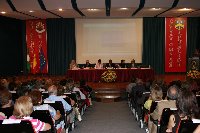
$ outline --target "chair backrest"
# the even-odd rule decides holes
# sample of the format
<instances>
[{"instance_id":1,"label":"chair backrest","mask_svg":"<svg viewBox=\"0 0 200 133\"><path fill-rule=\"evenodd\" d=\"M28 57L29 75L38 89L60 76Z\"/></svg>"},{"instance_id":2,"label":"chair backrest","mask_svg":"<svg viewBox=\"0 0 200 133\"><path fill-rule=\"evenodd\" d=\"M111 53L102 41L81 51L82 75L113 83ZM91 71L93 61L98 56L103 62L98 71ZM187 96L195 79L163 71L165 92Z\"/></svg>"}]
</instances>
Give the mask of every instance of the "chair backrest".
<instances>
[{"instance_id":1,"label":"chair backrest","mask_svg":"<svg viewBox=\"0 0 200 133\"><path fill-rule=\"evenodd\" d=\"M164 108L161 116L160 123L160 133L165 132L169 121L170 116L173 114L177 113L177 109L175 108Z\"/></svg>"},{"instance_id":2,"label":"chair backrest","mask_svg":"<svg viewBox=\"0 0 200 133\"><path fill-rule=\"evenodd\" d=\"M2 124L3 120L1 120L0 123L0 132L5 133L35 133L35 132L30 121L24 120L23 120L19 123L6 124Z\"/></svg>"},{"instance_id":3,"label":"chair backrest","mask_svg":"<svg viewBox=\"0 0 200 133\"><path fill-rule=\"evenodd\" d=\"M32 112L31 117L35 118L33 119L38 119L43 122L48 123L51 125L51 129L52 133L54 133L55 132L56 133L53 120L52 119L52 118L49 111L47 110L36 110Z\"/></svg>"},{"instance_id":4,"label":"chair backrest","mask_svg":"<svg viewBox=\"0 0 200 133\"><path fill-rule=\"evenodd\" d=\"M12 116L14 108L13 106L5 108L0 108L0 112L3 112L7 117L8 119L11 115Z\"/></svg>"},{"instance_id":5,"label":"chair backrest","mask_svg":"<svg viewBox=\"0 0 200 133\"><path fill-rule=\"evenodd\" d=\"M65 111L63 105L61 101L56 101L53 103L46 103L48 104L54 108L55 110L59 110L61 114L61 115L65 116Z\"/></svg>"},{"instance_id":6,"label":"chair backrest","mask_svg":"<svg viewBox=\"0 0 200 133\"><path fill-rule=\"evenodd\" d=\"M193 123L192 120L182 120L180 124L180 125L177 130L178 130L178 133L193 133L193 132L197 127L200 123Z\"/></svg>"},{"instance_id":7,"label":"chair backrest","mask_svg":"<svg viewBox=\"0 0 200 133\"><path fill-rule=\"evenodd\" d=\"M159 101L152 101L152 103L150 109L150 113L153 113L156 108Z\"/></svg>"}]
</instances>

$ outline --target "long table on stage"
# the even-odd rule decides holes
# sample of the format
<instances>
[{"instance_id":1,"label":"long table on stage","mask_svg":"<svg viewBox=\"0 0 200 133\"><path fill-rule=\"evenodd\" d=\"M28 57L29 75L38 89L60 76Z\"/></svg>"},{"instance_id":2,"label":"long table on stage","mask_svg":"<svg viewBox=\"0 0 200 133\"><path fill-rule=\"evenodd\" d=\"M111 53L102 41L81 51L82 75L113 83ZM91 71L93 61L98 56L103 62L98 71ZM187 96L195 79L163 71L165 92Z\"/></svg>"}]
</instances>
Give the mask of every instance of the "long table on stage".
<instances>
[{"instance_id":1,"label":"long table on stage","mask_svg":"<svg viewBox=\"0 0 200 133\"><path fill-rule=\"evenodd\" d=\"M101 76L105 71L112 70L116 72L117 76L116 82L130 82L130 79L133 77L140 78L144 80L145 81L149 80L153 80L155 75L155 73L153 69L147 68L131 68L127 69L86 69L68 70L67 72L67 76L68 78L72 78L74 81L78 81L82 79L83 79L89 82L97 82L101 81Z\"/></svg>"}]
</instances>

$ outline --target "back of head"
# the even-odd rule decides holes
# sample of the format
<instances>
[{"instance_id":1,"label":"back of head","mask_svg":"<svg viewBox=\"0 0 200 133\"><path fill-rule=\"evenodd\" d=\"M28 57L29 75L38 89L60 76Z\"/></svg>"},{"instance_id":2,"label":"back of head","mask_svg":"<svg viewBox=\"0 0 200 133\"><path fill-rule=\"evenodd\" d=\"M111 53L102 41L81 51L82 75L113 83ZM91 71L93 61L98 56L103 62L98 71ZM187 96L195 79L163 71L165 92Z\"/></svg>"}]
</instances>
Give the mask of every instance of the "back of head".
<instances>
[{"instance_id":1,"label":"back of head","mask_svg":"<svg viewBox=\"0 0 200 133\"><path fill-rule=\"evenodd\" d=\"M48 89L49 96L50 95L57 95L57 87L55 85L51 85Z\"/></svg>"},{"instance_id":2,"label":"back of head","mask_svg":"<svg viewBox=\"0 0 200 133\"><path fill-rule=\"evenodd\" d=\"M27 96L22 96L18 98L15 103L14 108L13 115L17 118L19 119L25 117L30 116L30 115L33 111L33 106L31 98Z\"/></svg>"},{"instance_id":3,"label":"back of head","mask_svg":"<svg viewBox=\"0 0 200 133\"><path fill-rule=\"evenodd\" d=\"M162 100L163 95L162 88L157 85L155 85L151 87L151 96L153 101L160 100Z\"/></svg>"},{"instance_id":4,"label":"back of head","mask_svg":"<svg viewBox=\"0 0 200 133\"><path fill-rule=\"evenodd\" d=\"M179 111L179 115L184 116L182 117L187 116L194 118L197 118L199 114L199 110L198 105L196 98L196 97L193 92L186 90L182 90L184 91L180 92L176 102L177 107Z\"/></svg>"},{"instance_id":5,"label":"back of head","mask_svg":"<svg viewBox=\"0 0 200 133\"><path fill-rule=\"evenodd\" d=\"M0 101L2 106L8 104L11 100L12 102L12 95L8 90L5 90L1 91L0 97Z\"/></svg>"},{"instance_id":6,"label":"back of head","mask_svg":"<svg viewBox=\"0 0 200 133\"><path fill-rule=\"evenodd\" d=\"M176 100L178 96L179 91L179 87L175 85L171 85L173 86L170 86L167 92L167 98L170 100Z\"/></svg>"},{"instance_id":7,"label":"back of head","mask_svg":"<svg viewBox=\"0 0 200 133\"><path fill-rule=\"evenodd\" d=\"M42 100L42 96L40 91L36 90L34 90L30 92L28 96L32 99L32 102L34 106L35 106L40 104Z\"/></svg>"}]
</instances>

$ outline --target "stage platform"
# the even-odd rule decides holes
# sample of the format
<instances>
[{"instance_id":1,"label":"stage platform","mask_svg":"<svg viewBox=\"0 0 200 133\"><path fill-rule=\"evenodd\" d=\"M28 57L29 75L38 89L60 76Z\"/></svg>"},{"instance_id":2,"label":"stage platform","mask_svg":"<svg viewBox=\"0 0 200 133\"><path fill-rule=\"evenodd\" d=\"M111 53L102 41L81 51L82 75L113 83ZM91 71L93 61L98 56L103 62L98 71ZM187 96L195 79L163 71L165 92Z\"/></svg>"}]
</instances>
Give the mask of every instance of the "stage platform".
<instances>
[{"instance_id":1,"label":"stage platform","mask_svg":"<svg viewBox=\"0 0 200 133\"><path fill-rule=\"evenodd\" d=\"M99 102L103 102L105 103L112 102L116 102L126 99L126 87L129 83L128 82L124 82L118 83L119 82L109 83L100 83L102 82L96 83L92 82L88 82L88 85L92 87L94 92L95 92L95 100Z\"/></svg>"}]
</instances>

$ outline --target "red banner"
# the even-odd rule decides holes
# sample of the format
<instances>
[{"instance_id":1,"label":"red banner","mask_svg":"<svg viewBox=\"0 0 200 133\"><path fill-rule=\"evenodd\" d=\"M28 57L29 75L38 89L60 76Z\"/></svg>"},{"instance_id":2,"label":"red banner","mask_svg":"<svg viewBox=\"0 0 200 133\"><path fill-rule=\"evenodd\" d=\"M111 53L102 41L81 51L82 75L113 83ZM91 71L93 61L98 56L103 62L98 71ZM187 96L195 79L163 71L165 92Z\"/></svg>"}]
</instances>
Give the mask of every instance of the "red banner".
<instances>
[{"instance_id":1,"label":"red banner","mask_svg":"<svg viewBox=\"0 0 200 133\"><path fill-rule=\"evenodd\" d=\"M186 72L186 60L187 42L187 18L166 18L165 21L165 33L166 31L165 38L165 72Z\"/></svg>"},{"instance_id":2,"label":"red banner","mask_svg":"<svg viewBox=\"0 0 200 133\"><path fill-rule=\"evenodd\" d=\"M47 51L47 41L46 24L46 20L27 20L26 23L26 34L27 52L27 68L30 74L31 73L35 74L38 73L46 73L48 72L48 68Z\"/></svg>"}]
</instances>

